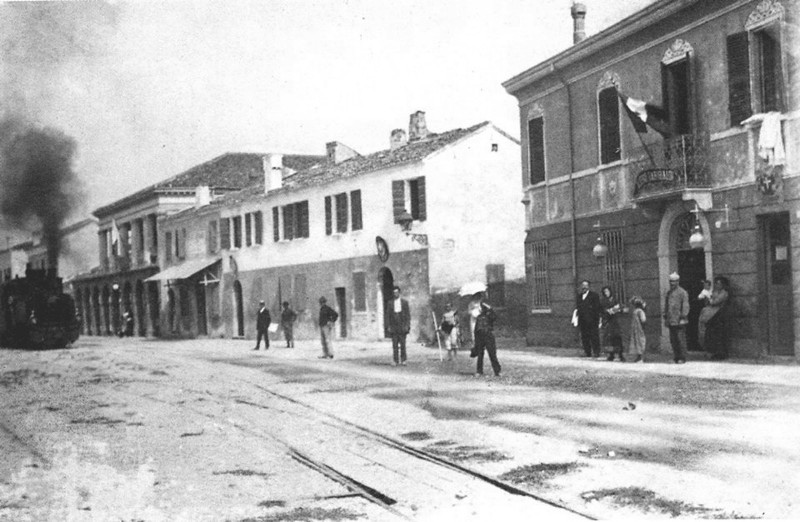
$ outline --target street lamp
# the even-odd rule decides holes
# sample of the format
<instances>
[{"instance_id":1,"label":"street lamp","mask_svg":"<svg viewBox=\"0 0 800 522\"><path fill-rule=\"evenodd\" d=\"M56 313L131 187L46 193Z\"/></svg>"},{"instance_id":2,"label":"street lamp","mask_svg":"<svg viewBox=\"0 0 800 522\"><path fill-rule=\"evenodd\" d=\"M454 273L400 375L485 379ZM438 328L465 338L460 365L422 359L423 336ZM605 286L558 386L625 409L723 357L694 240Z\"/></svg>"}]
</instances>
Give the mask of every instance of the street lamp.
<instances>
[{"instance_id":1,"label":"street lamp","mask_svg":"<svg viewBox=\"0 0 800 522\"><path fill-rule=\"evenodd\" d=\"M608 253L608 247L605 243L603 239L602 234L599 230L602 228L599 221L593 225L593 228L598 229L597 241L592 250L592 253L595 258L604 258Z\"/></svg>"},{"instance_id":2,"label":"street lamp","mask_svg":"<svg viewBox=\"0 0 800 522\"><path fill-rule=\"evenodd\" d=\"M699 215L702 213L719 212L725 212L724 220L716 221L716 226L719 227L724 224L726 226L730 224L729 214L730 210L728 204L726 203L723 209L711 209L701 210L696 203L695 208L696 209L689 211L695 214L695 225L689 239L689 244L692 249L699 249L704 248L706 241L699 220Z\"/></svg>"}]
</instances>

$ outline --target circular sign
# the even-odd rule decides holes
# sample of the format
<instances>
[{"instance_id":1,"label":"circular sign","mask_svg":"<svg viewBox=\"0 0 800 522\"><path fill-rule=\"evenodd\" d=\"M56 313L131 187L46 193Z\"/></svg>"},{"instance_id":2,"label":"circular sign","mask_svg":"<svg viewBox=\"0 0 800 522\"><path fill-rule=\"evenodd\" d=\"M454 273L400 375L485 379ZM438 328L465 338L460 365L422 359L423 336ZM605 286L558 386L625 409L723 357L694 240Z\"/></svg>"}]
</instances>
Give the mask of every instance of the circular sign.
<instances>
[{"instance_id":1,"label":"circular sign","mask_svg":"<svg viewBox=\"0 0 800 522\"><path fill-rule=\"evenodd\" d=\"M378 256L381 261L385 263L388 259L390 254L388 246L385 240L381 236L376 236L376 247Z\"/></svg>"}]
</instances>

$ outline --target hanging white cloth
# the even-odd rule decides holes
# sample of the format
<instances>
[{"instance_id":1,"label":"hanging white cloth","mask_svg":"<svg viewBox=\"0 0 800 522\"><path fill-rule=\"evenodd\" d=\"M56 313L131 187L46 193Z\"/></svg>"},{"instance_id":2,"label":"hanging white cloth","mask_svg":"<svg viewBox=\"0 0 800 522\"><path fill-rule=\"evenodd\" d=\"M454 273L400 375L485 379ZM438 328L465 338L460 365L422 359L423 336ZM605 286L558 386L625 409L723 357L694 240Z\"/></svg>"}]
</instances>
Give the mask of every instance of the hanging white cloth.
<instances>
[{"instance_id":1,"label":"hanging white cloth","mask_svg":"<svg viewBox=\"0 0 800 522\"><path fill-rule=\"evenodd\" d=\"M786 158L782 136L781 121L781 114L778 112L768 112L763 118L759 136L758 149L758 155L770 165L781 165L785 164Z\"/></svg>"}]
</instances>

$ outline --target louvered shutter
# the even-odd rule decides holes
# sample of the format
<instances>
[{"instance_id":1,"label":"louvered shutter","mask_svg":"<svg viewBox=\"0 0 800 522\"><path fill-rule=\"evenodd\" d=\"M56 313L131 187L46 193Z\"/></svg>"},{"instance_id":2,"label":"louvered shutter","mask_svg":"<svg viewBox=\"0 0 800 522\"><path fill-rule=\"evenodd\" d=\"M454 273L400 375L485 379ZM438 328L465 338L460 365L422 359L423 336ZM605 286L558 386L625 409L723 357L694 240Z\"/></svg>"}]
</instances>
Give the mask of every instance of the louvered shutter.
<instances>
[{"instance_id":1,"label":"louvered shutter","mask_svg":"<svg viewBox=\"0 0 800 522\"><path fill-rule=\"evenodd\" d=\"M347 193L342 193L335 196L336 214L336 231L340 233L348 232L348 216Z\"/></svg>"},{"instance_id":2,"label":"louvered shutter","mask_svg":"<svg viewBox=\"0 0 800 522\"><path fill-rule=\"evenodd\" d=\"M531 185L545 180L544 142L543 127L543 118L539 117L533 119L528 122L528 143L529 165L529 179Z\"/></svg>"},{"instance_id":3,"label":"louvered shutter","mask_svg":"<svg viewBox=\"0 0 800 522\"><path fill-rule=\"evenodd\" d=\"M279 207L273 207L272 211L273 217L272 215L273 227L273 238L275 242L280 241L280 232L279 211Z\"/></svg>"},{"instance_id":4,"label":"louvered shutter","mask_svg":"<svg viewBox=\"0 0 800 522\"><path fill-rule=\"evenodd\" d=\"M283 231L285 240L289 240L294 239L295 235L294 234L295 223L294 214L294 204L290 205L283 206Z\"/></svg>"},{"instance_id":5,"label":"louvered shutter","mask_svg":"<svg viewBox=\"0 0 800 522\"><path fill-rule=\"evenodd\" d=\"M258 211L253 214L254 216L255 242L255 244L263 244L263 215L262 211Z\"/></svg>"},{"instance_id":6,"label":"louvered shutter","mask_svg":"<svg viewBox=\"0 0 800 522\"><path fill-rule=\"evenodd\" d=\"M332 235L332 220L331 197L326 195L324 202L325 210L325 229L326 235Z\"/></svg>"},{"instance_id":7,"label":"louvered shutter","mask_svg":"<svg viewBox=\"0 0 800 522\"><path fill-rule=\"evenodd\" d=\"M309 208L308 201L304 201L297 204L296 218L298 222L298 237L309 238Z\"/></svg>"},{"instance_id":8,"label":"louvered shutter","mask_svg":"<svg viewBox=\"0 0 800 522\"><path fill-rule=\"evenodd\" d=\"M727 36L727 54L730 127L737 126L751 115L750 73L749 60L749 45L747 31Z\"/></svg>"},{"instance_id":9,"label":"louvered shutter","mask_svg":"<svg viewBox=\"0 0 800 522\"><path fill-rule=\"evenodd\" d=\"M220 221L220 235L221 249L226 250L230 249L231 246L230 241L230 218L222 218Z\"/></svg>"},{"instance_id":10,"label":"louvered shutter","mask_svg":"<svg viewBox=\"0 0 800 522\"><path fill-rule=\"evenodd\" d=\"M252 215L248 212L245 216L245 246L252 246Z\"/></svg>"},{"instance_id":11,"label":"louvered shutter","mask_svg":"<svg viewBox=\"0 0 800 522\"><path fill-rule=\"evenodd\" d=\"M351 208L352 230L361 230L363 227L362 217L361 198L361 190L351 191Z\"/></svg>"},{"instance_id":12,"label":"louvered shutter","mask_svg":"<svg viewBox=\"0 0 800 522\"><path fill-rule=\"evenodd\" d=\"M426 187L425 178L424 176L417 179L417 207L418 205L417 219L421 221L426 221Z\"/></svg>"},{"instance_id":13,"label":"louvered shutter","mask_svg":"<svg viewBox=\"0 0 800 522\"><path fill-rule=\"evenodd\" d=\"M405 182L402 180L392 181L392 194L393 208L394 222L399 224L399 216L405 211L405 197L404 190Z\"/></svg>"}]
</instances>

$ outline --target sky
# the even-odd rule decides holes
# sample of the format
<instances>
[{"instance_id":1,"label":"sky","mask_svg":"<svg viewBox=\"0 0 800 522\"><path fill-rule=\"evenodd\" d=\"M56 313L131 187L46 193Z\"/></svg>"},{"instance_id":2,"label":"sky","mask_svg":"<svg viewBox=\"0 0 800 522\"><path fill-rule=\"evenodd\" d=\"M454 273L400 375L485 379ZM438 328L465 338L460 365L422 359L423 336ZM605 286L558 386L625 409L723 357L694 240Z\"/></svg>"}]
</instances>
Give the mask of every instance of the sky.
<instances>
[{"instance_id":1,"label":"sky","mask_svg":"<svg viewBox=\"0 0 800 522\"><path fill-rule=\"evenodd\" d=\"M410 113L425 110L429 130L440 132L489 120L510 134L520 136L516 100L504 91L500 83L572 45L571 0L229 0L168 2L0 2L0 115L21 115L35 127L52 127L75 140L74 168L81 197L70 222L87 217L92 210L227 152L271 152L325 154L325 142L339 141L364 154L387 148L392 128L407 128ZM655 0L587 0L586 32L591 35L646 6Z\"/></svg>"}]
</instances>

